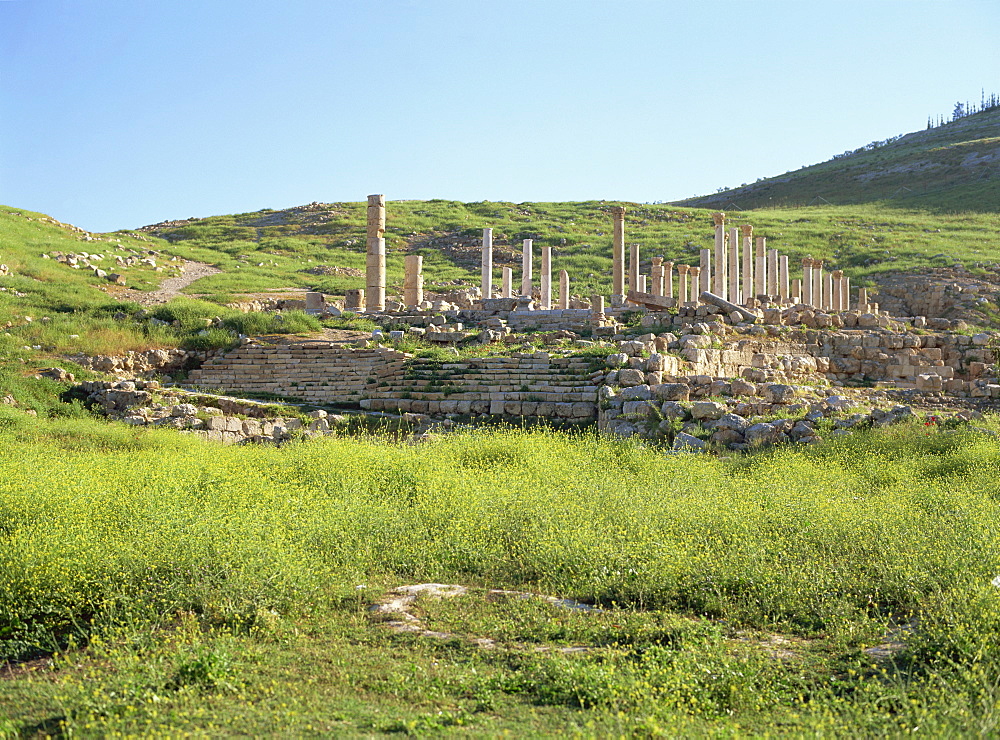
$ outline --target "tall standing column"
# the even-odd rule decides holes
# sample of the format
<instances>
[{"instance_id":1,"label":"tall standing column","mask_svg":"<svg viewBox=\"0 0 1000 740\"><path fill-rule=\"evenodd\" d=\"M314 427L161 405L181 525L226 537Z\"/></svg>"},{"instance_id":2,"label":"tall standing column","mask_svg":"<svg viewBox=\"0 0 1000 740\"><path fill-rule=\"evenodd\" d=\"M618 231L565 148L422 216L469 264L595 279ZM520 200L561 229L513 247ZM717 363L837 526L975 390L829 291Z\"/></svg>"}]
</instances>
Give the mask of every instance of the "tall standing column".
<instances>
[{"instance_id":1,"label":"tall standing column","mask_svg":"<svg viewBox=\"0 0 1000 740\"><path fill-rule=\"evenodd\" d=\"M616 300L617 295L619 304L625 294L625 249L624 242L626 209L622 206L614 206L610 209L613 216L613 266L612 305Z\"/></svg>"},{"instance_id":2,"label":"tall standing column","mask_svg":"<svg viewBox=\"0 0 1000 740\"><path fill-rule=\"evenodd\" d=\"M767 294L773 297L778 295L778 253L776 249L769 249L767 252Z\"/></svg>"},{"instance_id":3,"label":"tall standing column","mask_svg":"<svg viewBox=\"0 0 1000 740\"><path fill-rule=\"evenodd\" d=\"M740 283L739 279L740 265L740 246L739 229L735 227L730 229L730 236L727 250L728 254L728 283L729 301L737 305L741 302L740 297Z\"/></svg>"},{"instance_id":4,"label":"tall standing column","mask_svg":"<svg viewBox=\"0 0 1000 740\"><path fill-rule=\"evenodd\" d=\"M800 299L803 304L813 306L813 293L812 289L813 283L812 270L813 260L809 257L802 259L803 273L801 294Z\"/></svg>"},{"instance_id":5,"label":"tall standing column","mask_svg":"<svg viewBox=\"0 0 1000 740\"><path fill-rule=\"evenodd\" d=\"M506 266L502 268L502 298L513 298L513 275L512 268Z\"/></svg>"},{"instance_id":6,"label":"tall standing column","mask_svg":"<svg viewBox=\"0 0 1000 740\"><path fill-rule=\"evenodd\" d=\"M711 266L712 260L712 250L703 248L700 252L700 264L698 267L698 273L699 279L696 286L702 291L713 291Z\"/></svg>"},{"instance_id":7,"label":"tall standing column","mask_svg":"<svg viewBox=\"0 0 1000 740\"><path fill-rule=\"evenodd\" d=\"M766 237L757 237L755 245L755 285L754 283L755 296L766 294L767 290L766 244Z\"/></svg>"},{"instance_id":8,"label":"tall standing column","mask_svg":"<svg viewBox=\"0 0 1000 740\"><path fill-rule=\"evenodd\" d=\"M484 228L483 233L481 261L481 292L483 300L492 298L492 243L493 233L492 228Z\"/></svg>"},{"instance_id":9,"label":"tall standing column","mask_svg":"<svg viewBox=\"0 0 1000 740\"><path fill-rule=\"evenodd\" d=\"M720 297L726 297L726 253L725 213L715 212L713 216L715 227L715 271L714 281L709 281L712 287L706 288ZM703 276L705 271L702 264L702 270ZM702 277L703 285L706 278Z\"/></svg>"},{"instance_id":10,"label":"tall standing column","mask_svg":"<svg viewBox=\"0 0 1000 740\"><path fill-rule=\"evenodd\" d=\"M552 280L551 251L551 246L546 245L542 247L542 255L541 278L540 282L541 286L541 292L540 301L542 310L551 310Z\"/></svg>"},{"instance_id":11,"label":"tall standing column","mask_svg":"<svg viewBox=\"0 0 1000 740\"><path fill-rule=\"evenodd\" d=\"M533 240L529 239L523 240L522 267L521 295L531 298L532 294L532 256Z\"/></svg>"},{"instance_id":12,"label":"tall standing column","mask_svg":"<svg viewBox=\"0 0 1000 740\"><path fill-rule=\"evenodd\" d=\"M689 270L691 277L690 294L688 300L691 302L697 302L701 291L706 289L702 282L703 278L701 268L698 266L691 266Z\"/></svg>"},{"instance_id":13,"label":"tall standing column","mask_svg":"<svg viewBox=\"0 0 1000 740\"><path fill-rule=\"evenodd\" d=\"M850 277L846 275L843 278L842 296L843 308L846 311L851 310L851 305L850 301L851 291Z\"/></svg>"},{"instance_id":14,"label":"tall standing column","mask_svg":"<svg viewBox=\"0 0 1000 740\"><path fill-rule=\"evenodd\" d=\"M787 301L790 297L789 274L789 264L787 255L781 255L779 258L778 275L778 295L781 301Z\"/></svg>"},{"instance_id":15,"label":"tall standing column","mask_svg":"<svg viewBox=\"0 0 1000 740\"><path fill-rule=\"evenodd\" d=\"M678 299L680 303L686 302L688 299L689 288L688 283L688 273L690 269L690 266L682 263L677 266L679 284L678 289Z\"/></svg>"},{"instance_id":16,"label":"tall standing column","mask_svg":"<svg viewBox=\"0 0 1000 740\"><path fill-rule=\"evenodd\" d=\"M559 275L559 308L565 310L569 308L569 276L567 270L560 270Z\"/></svg>"},{"instance_id":17,"label":"tall standing column","mask_svg":"<svg viewBox=\"0 0 1000 740\"><path fill-rule=\"evenodd\" d=\"M651 269L651 294L658 296L664 296L663 266L663 261L662 257L653 257Z\"/></svg>"},{"instance_id":18,"label":"tall standing column","mask_svg":"<svg viewBox=\"0 0 1000 740\"><path fill-rule=\"evenodd\" d=\"M743 254L742 297L744 303L755 295L754 288L754 264L753 241L752 237L753 229L752 225L748 224L741 225Z\"/></svg>"},{"instance_id":19,"label":"tall standing column","mask_svg":"<svg viewBox=\"0 0 1000 740\"><path fill-rule=\"evenodd\" d=\"M628 284L630 290L639 290L640 245L638 243L633 243L630 248L630 256L628 270Z\"/></svg>"},{"instance_id":20,"label":"tall standing column","mask_svg":"<svg viewBox=\"0 0 1000 740\"><path fill-rule=\"evenodd\" d=\"M836 270L832 272L833 287L832 298L832 310L839 311L845 310L843 299L843 270Z\"/></svg>"},{"instance_id":21,"label":"tall standing column","mask_svg":"<svg viewBox=\"0 0 1000 740\"><path fill-rule=\"evenodd\" d=\"M663 295L670 298L674 298L673 279L673 274L674 262L663 262L663 279L664 291Z\"/></svg>"},{"instance_id":22,"label":"tall standing column","mask_svg":"<svg viewBox=\"0 0 1000 740\"><path fill-rule=\"evenodd\" d=\"M367 220L366 258L366 311L385 311L385 242L384 238L385 224L385 200L382 194L368 195Z\"/></svg>"},{"instance_id":23,"label":"tall standing column","mask_svg":"<svg viewBox=\"0 0 1000 740\"><path fill-rule=\"evenodd\" d=\"M823 306L824 310L829 311L833 309L833 286L834 282L833 277L833 271L827 273L824 279L824 289L823 298L824 302Z\"/></svg>"},{"instance_id":24,"label":"tall standing column","mask_svg":"<svg viewBox=\"0 0 1000 740\"><path fill-rule=\"evenodd\" d=\"M418 307L423 301L423 287L422 264L423 257L420 255L407 255L404 260L404 304L408 309Z\"/></svg>"},{"instance_id":25,"label":"tall standing column","mask_svg":"<svg viewBox=\"0 0 1000 740\"><path fill-rule=\"evenodd\" d=\"M813 304L815 308L822 310L824 305L823 294L823 260L813 260L813 281L812 292Z\"/></svg>"}]
</instances>

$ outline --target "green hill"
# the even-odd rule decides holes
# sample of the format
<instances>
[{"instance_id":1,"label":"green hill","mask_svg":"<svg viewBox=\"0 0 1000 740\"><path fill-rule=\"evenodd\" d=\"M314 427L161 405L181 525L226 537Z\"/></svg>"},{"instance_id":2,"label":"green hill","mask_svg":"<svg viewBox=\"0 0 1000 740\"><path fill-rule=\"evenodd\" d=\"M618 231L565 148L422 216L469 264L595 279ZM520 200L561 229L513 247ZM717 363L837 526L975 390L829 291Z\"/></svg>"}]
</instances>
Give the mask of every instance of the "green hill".
<instances>
[{"instance_id":1,"label":"green hill","mask_svg":"<svg viewBox=\"0 0 1000 740\"><path fill-rule=\"evenodd\" d=\"M871 144L837 156L825 162L710 195L678 201L677 205L724 209L751 209L777 207L797 207L819 204L848 204L879 203L892 208L911 208L950 212L994 212L1000 210L1000 108L991 108L934 128Z\"/></svg>"}]
</instances>

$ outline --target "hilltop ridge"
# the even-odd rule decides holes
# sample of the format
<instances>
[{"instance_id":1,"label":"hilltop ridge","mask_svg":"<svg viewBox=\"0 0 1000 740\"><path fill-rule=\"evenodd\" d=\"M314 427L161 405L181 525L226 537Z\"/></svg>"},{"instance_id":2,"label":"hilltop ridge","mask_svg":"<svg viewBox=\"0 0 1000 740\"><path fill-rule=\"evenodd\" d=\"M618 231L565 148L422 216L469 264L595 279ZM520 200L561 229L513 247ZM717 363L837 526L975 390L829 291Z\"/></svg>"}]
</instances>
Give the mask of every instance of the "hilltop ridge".
<instances>
[{"instance_id":1,"label":"hilltop ridge","mask_svg":"<svg viewBox=\"0 0 1000 740\"><path fill-rule=\"evenodd\" d=\"M880 202L889 207L915 208L956 212L967 211L994 212L1000 209L1000 108L991 108L939 126L872 143L836 156L824 162L713 194L676 201L673 205L740 210L775 207L795 207L822 204L842 205Z\"/></svg>"}]
</instances>

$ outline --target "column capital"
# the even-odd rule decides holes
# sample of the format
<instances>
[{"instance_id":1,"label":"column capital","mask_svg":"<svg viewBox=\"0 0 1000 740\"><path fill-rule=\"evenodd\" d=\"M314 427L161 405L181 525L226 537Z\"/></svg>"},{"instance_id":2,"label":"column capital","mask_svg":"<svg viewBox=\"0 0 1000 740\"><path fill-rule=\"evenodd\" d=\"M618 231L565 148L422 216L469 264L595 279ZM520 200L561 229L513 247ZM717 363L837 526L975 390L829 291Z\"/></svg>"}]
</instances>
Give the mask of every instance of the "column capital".
<instances>
[{"instance_id":1,"label":"column capital","mask_svg":"<svg viewBox=\"0 0 1000 740\"><path fill-rule=\"evenodd\" d=\"M833 270L831 273L834 279L840 279L842 278L844 274L843 270Z\"/></svg>"},{"instance_id":2,"label":"column capital","mask_svg":"<svg viewBox=\"0 0 1000 740\"><path fill-rule=\"evenodd\" d=\"M385 207L385 198L384 194L375 194L367 196L368 205L375 207Z\"/></svg>"},{"instance_id":3,"label":"column capital","mask_svg":"<svg viewBox=\"0 0 1000 740\"><path fill-rule=\"evenodd\" d=\"M700 266L690 266L688 272L693 275L697 276L699 275L701 270Z\"/></svg>"},{"instance_id":4,"label":"column capital","mask_svg":"<svg viewBox=\"0 0 1000 740\"><path fill-rule=\"evenodd\" d=\"M674 267L675 263L671 261L666 261L661 263L664 268L671 269Z\"/></svg>"},{"instance_id":5,"label":"column capital","mask_svg":"<svg viewBox=\"0 0 1000 740\"><path fill-rule=\"evenodd\" d=\"M753 233L753 226L750 224L744 224L740 226L740 229L743 237L752 237Z\"/></svg>"},{"instance_id":6,"label":"column capital","mask_svg":"<svg viewBox=\"0 0 1000 740\"><path fill-rule=\"evenodd\" d=\"M817 260L813 259L812 262L814 268L820 268L820 270L823 266L823 260Z\"/></svg>"},{"instance_id":7,"label":"column capital","mask_svg":"<svg viewBox=\"0 0 1000 740\"><path fill-rule=\"evenodd\" d=\"M682 263L676 266L678 271L681 275L687 274L691 268L691 266L685 263Z\"/></svg>"},{"instance_id":8,"label":"column capital","mask_svg":"<svg viewBox=\"0 0 1000 740\"><path fill-rule=\"evenodd\" d=\"M802 263L803 267L812 267L814 261L809 257L804 257L806 258L802 258Z\"/></svg>"},{"instance_id":9,"label":"column capital","mask_svg":"<svg viewBox=\"0 0 1000 740\"><path fill-rule=\"evenodd\" d=\"M725 212L716 212L712 214L713 221L715 226L725 226Z\"/></svg>"},{"instance_id":10,"label":"column capital","mask_svg":"<svg viewBox=\"0 0 1000 740\"><path fill-rule=\"evenodd\" d=\"M610 210L612 214L615 218L620 220L624 219L625 214L627 209L623 206L612 206Z\"/></svg>"},{"instance_id":11,"label":"column capital","mask_svg":"<svg viewBox=\"0 0 1000 740\"><path fill-rule=\"evenodd\" d=\"M663 264L663 258L661 257L653 257L652 260L652 265L655 266L659 266Z\"/></svg>"}]
</instances>

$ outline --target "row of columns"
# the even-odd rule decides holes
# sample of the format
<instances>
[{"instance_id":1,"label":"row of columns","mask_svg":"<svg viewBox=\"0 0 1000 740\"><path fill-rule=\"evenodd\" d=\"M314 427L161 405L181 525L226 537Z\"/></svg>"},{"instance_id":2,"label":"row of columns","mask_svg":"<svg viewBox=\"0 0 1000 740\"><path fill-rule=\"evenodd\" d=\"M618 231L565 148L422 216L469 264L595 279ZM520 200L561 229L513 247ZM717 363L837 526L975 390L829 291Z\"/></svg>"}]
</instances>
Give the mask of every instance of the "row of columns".
<instances>
[{"instance_id":1,"label":"row of columns","mask_svg":"<svg viewBox=\"0 0 1000 740\"><path fill-rule=\"evenodd\" d=\"M753 238L753 226L746 225L726 231L725 213L713 213L715 232L714 249L701 249L699 265L677 264L678 288L674 294L673 270L676 263L653 257L649 287L645 275L639 275L639 244L632 244L627 275L625 268L625 206L611 207L613 218L613 245L612 302L621 304L628 289L676 299L681 302L696 301L701 292L709 291L736 304L746 304L750 298L764 295L786 300L796 298L802 303L824 310L848 310L851 280L839 269L823 275L823 260L802 259L803 277L790 282L787 256L766 247L765 237ZM368 195L365 309L369 311L385 311L385 195ZM409 308L419 306L423 301L422 255L408 255L404 262L404 304ZM483 229L481 293L485 299L493 296L492 228ZM543 246L541 253L540 309L552 309L552 258L550 246ZM525 239L523 243L520 295L532 296L533 239ZM569 304L569 277L566 270L560 270L558 307L565 309ZM513 298L513 275L510 267L502 267L501 298Z\"/></svg>"},{"instance_id":2,"label":"row of columns","mask_svg":"<svg viewBox=\"0 0 1000 740\"><path fill-rule=\"evenodd\" d=\"M803 277L801 281L802 290L800 300L821 310L841 311L849 309L850 283L850 278L844 275L843 270L835 270L823 275L823 261L808 257L802 259Z\"/></svg>"}]
</instances>

